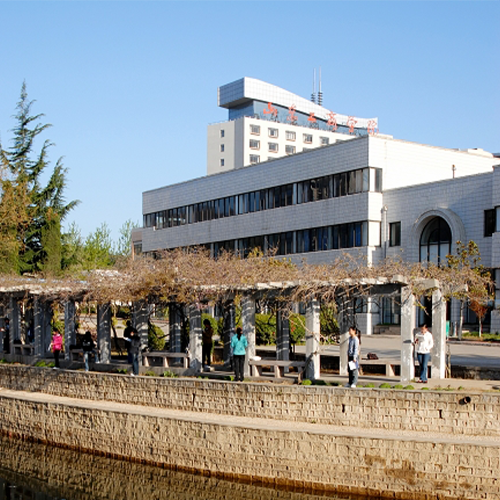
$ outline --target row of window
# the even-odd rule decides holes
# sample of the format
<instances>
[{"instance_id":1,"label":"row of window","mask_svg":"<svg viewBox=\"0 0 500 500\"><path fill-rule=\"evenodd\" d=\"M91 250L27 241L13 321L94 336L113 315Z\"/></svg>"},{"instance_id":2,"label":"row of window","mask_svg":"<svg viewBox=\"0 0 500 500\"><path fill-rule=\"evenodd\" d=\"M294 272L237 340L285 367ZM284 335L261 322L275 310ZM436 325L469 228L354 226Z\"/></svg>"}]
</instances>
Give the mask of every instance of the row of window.
<instances>
[{"instance_id":1,"label":"row of window","mask_svg":"<svg viewBox=\"0 0 500 500\"><path fill-rule=\"evenodd\" d=\"M381 192L382 188L381 183L382 173L381 169L371 168L365 168L306 180L217 199L202 202L152 213L144 215L144 227L166 228L206 221L305 203L317 201L370 191Z\"/></svg>"},{"instance_id":2,"label":"row of window","mask_svg":"<svg viewBox=\"0 0 500 500\"><path fill-rule=\"evenodd\" d=\"M259 249L266 254L275 249L277 255L284 255L353 248L367 246L369 225L367 221L356 222L280 233L223 241L205 245L209 249L213 245L213 255L217 256L223 251L237 252L246 257L253 249Z\"/></svg>"},{"instance_id":3,"label":"row of window","mask_svg":"<svg viewBox=\"0 0 500 500\"><path fill-rule=\"evenodd\" d=\"M278 153L279 149L279 143L268 142L268 152ZM250 149L256 150L260 150L260 140L250 139L249 144ZM285 154L295 154L296 150L296 147L292 145L285 145ZM321 145L324 146L329 144L329 138L321 138ZM224 153L224 145L221 145L220 151Z\"/></svg>"},{"instance_id":4,"label":"row of window","mask_svg":"<svg viewBox=\"0 0 500 500\"><path fill-rule=\"evenodd\" d=\"M250 124L250 133L253 135L260 136L261 129L260 125ZM268 128L268 136L271 138L279 138L279 130L276 128ZM296 131L285 131L286 140L291 141L296 141ZM313 141L313 134L303 133L303 139L304 143L311 144ZM320 137L320 145L329 145L329 137ZM223 131L221 131L221 137L224 137Z\"/></svg>"}]
</instances>

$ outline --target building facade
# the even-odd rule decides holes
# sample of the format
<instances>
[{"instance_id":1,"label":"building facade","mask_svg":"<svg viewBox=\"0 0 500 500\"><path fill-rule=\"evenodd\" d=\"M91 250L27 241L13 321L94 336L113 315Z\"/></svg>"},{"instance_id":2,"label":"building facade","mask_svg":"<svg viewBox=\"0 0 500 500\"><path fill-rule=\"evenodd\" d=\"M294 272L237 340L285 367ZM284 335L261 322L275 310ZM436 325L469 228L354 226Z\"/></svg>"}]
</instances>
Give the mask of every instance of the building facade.
<instances>
[{"instance_id":1,"label":"building facade","mask_svg":"<svg viewBox=\"0 0 500 500\"><path fill-rule=\"evenodd\" d=\"M235 150L239 148L243 154L222 172L215 173L220 157L215 155L207 176L143 193L143 228L133 235L136 248L151 252L180 247L205 246L216 256L222 249L240 252L243 256L256 247L266 252L272 249L296 262L323 263L331 262L346 252L362 257L374 264L387 257L400 257L411 262L425 261L440 262L453 250L456 241L475 241L480 248L483 266L492 269L500 283L500 158L482 150L455 150L419 144L370 133L367 127L352 134L286 123L234 115L234 119L216 126L213 138L220 147L221 130ZM276 140L279 149L286 144L286 131L294 131L297 137L316 132L318 138L333 134L328 144L317 143L311 150L282 155L270 161L266 158L254 163L250 161L249 138L258 136L267 149L270 128L278 130ZM398 322L397 306L379 303L366 311L374 317L374 323ZM500 331L500 320L497 311L491 314L491 331ZM276 107L271 94L261 101L264 110ZM238 91L223 100L219 91L219 102L237 104ZM454 305L449 314L450 321L456 319L458 311ZM260 128L260 136L255 135L256 123ZM233 128L232 132L226 136L225 131Z\"/></svg>"}]
</instances>

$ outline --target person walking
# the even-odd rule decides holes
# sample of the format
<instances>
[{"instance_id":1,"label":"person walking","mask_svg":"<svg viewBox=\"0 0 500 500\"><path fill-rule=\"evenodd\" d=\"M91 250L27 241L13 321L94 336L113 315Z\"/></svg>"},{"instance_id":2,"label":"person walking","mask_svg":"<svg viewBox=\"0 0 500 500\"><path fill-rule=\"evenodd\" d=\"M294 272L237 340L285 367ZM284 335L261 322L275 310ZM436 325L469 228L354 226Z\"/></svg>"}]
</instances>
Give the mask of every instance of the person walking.
<instances>
[{"instance_id":1,"label":"person walking","mask_svg":"<svg viewBox=\"0 0 500 500\"><path fill-rule=\"evenodd\" d=\"M430 358L431 351L434 345L432 333L428 329L426 325L423 325L420 332L416 334L415 339L415 343L416 347L417 357L420 369L420 377L417 383L428 383L427 375L428 369L428 365Z\"/></svg>"},{"instance_id":2,"label":"person walking","mask_svg":"<svg viewBox=\"0 0 500 500\"><path fill-rule=\"evenodd\" d=\"M211 366L211 357L213 345L213 329L210 321L207 317L203 322L204 326L202 333L202 365L209 367Z\"/></svg>"},{"instance_id":3,"label":"person walking","mask_svg":"<svg viewBox=\"0 0 500 500\"><path fill-rule=\"evenodd\" d=\"M358 332L357 328L352 325L349 329L348 358L348 369L349 379L348 383L345 387L355 388L357 384L358 379L359 359L359 339L357 334Z\"/></svg>"},{"instance_id":4,"label":"person walking","mask_svg":"<svg viewBox=\"0 0 500 500\"><path fill-rule=\"evenodd\" d=\"M57 328L54 328L53 331L51 346L54 357L55 364L54 368L60 368L59 360L61 351L62 351L63 341L62 337L60 333Z\"/></svg>"},{"instance_id":5,"label":"person walking","mask_svg":"<svg viewBox=\"0 0 500 500\"><path fill-rule=\"evenodd\" d=\"M82 342L83 356L84 357L85 371L88 372L89 370L89 359L90 353L94 351L95 347L95 345L91 335L91 331L86 331Z\"/></svg>"},{"instance_id":6,"label":"person walking","mask_svg":"<svg viewBox=\"0 0 500 500\"><path fill-rule=\"evenodd\" d=\"M126 323L126 328L124 329L124 333L123 335L126 342L127 358L127 363L132 364L133 358L132 360L132 355L130 352L131 344L130 340L134 329L131 324L131 320L127 320Z\"/></svg>"},{"instance_id":7,"label":"person walking","mask_svg":"<svg viewBox=\"0 0 500 500\"><path fill-rule=\"evenodd\" d=\"M244 363L245 359L246 351L248 344L246 337L242 333L241 327L237 327L236 331L231 340L231 345L233 352L233 358L235 374L235 381L242 382L244 377Z\"/></svg>"}]
</instances>

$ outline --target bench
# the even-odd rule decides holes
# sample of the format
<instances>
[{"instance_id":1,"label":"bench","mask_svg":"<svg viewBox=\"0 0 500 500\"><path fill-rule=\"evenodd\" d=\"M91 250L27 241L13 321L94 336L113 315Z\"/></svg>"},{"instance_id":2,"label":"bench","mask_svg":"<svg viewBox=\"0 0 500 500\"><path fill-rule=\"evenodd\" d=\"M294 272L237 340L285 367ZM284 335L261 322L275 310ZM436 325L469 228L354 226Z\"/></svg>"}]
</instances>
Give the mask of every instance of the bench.
<instances>
[{"instance_id":1,"label":"bench","mask_svg":"<svg viewBox=\"0 0 500 500\"><path fill-rule=\"evenodd\" d=\"M34 346L29 344L13 344L14 350L14 354L19 355L23 355L32 356L34 353Z\"/></svg>"},{"instance_id":2,"label":"bench","mask_svg":"<svg viewBox=\"0 0 500 500\"><path fill-rule=\"evenodd\" d=\"M359 364L361 370L363 366L371 365L380 366L385 366L385 375L389 377L395 377L395 367L401 365L400 360L392 359L360 359ZM415 373L418 373L419 369L418 362L415 366ZM427 369L431 369L432 365L430 361Z\"/></svg>"},{"instance_id":3,"label":"bench","mask_svg":"<svg viewBox=\"0 0 500 500\"><path fill-rule=\"evenodd\" d=\"M400 360L379 359L373 360L375 359L360 359L359 364L361 370L363 366L374 365L385 366L385 375L389 377L395 377L395 366L400 366Z\"/></svg>"},{"instance_id":4,"label":"bench","mask_svg":"<svg viewBox=\"0 0 500 500\"><path fill-rule=\"evenodd\" d=\"M187 354L178 352L156 351L142 353L143 366L150 367L150 358L162 358L162 366L165 368L169 368L171 365L171 360L178 359L182 359L183 366L186 370L189 366L189 358Z\"/></svg>"},{"instance_id":5,"label":"bench","mask_svg":"<svg viewBox=\"0 0 500 500\"><path fill-rule=\"evenodd\" d=\"M306 363L303 361L291 361L271 359L259 359L261 360L250 359L248 363L251 369L251 375L255 377L263 375L262 367L268 367L273 368L275 378L282 378L285 372L285 368L296 368L298 373L298 382L302 382L302 377L305 370Z\"/></svg>"},{"instance_id":6,"label":"bench","mask_svg":"<svg viewBox=\"0 0 500 500\"><path fill-rule=\"evenodd\" d=\"M77 349L70 349L70 360L73 361L83 361L83 355L84 351L80 348L75 348ZM98 359L98 352L99 351L95 350L93 351L89 351L91 355L93 355L96 360Z\"/></svg>"}]
</instances>

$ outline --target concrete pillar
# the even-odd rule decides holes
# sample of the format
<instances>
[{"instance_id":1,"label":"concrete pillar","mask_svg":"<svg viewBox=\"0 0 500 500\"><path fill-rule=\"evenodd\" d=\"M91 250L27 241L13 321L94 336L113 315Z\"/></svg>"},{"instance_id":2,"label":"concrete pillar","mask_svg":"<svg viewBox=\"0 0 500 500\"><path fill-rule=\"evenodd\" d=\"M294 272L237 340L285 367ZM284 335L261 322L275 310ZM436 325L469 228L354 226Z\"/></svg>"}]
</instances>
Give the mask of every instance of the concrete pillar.
<instances>
[{"instance_id":1,"label":"concrete pillar","mask_svg":"<svg viewBox=\"0 0 500 500\"><path fill-rule=\"evenodd\" d=\"M401 288L401 375L401 382L409 382L414 378L415 374L414 348L413 344L414 338L414 331L416 323L416 315L414 297L408 285Z\"/></svg>"},{"instance_id":2,"label":"concrete pillar","mask_svg":"<svg viewBox=\"0 0 500 500\"><path fill-rule=\"evenodd\" d=\"M312 300L306 304L306 378L313 380L320 378L320 355L319 351L320 339L320 305L318 300Z\"/></svg>"},{"instance_id":3,"label":"concrete pillar","mask_svg":"<svg viewBox=\"0 0 500 500\"><path fill-rule=\"evenodd\" d=\"M10 311L9 315L10 321L10 353L13 354L14 352L13 345L15 341L20 341L21 327L21 315L19 309L19 303L15 298L11 296L10 301L9 307Z\"/></svg>"},{"instance_id":4,"label":"concrete pillar","mask_svg":"<svg viewBox=\"0 0 500 500\"><path fill-rule=\"evenodd\" d=\"M51 336L51 327L52 311L51 304L40 299L40 297L35 296L33 304L34 324L34 342L35 356L44 357L50 352Z\"/></svg>"},{"instance_id":5,"label":"concrete pillar","mask_svg":"<svg viewBox=\"0 0 500 500\"><path fill-rule=\"evenodd\" d=\"M443 298L442 293L440 289L434 289L432 296L432 331L434 342L434 346L431 359L432 363L431 378L436 379L442 379L446 378L446 302Z\"/></svg>"},{"instance_id":6,"label":"concrete pillar","mask_svg":"<svg viewBox=\"0 0 500 500\"><path fill-rule=\"evenodd\" d=\"M225 367L231 367L231 350L230 346L231 340L231 336L235 330L235 307L233 301L229 301L224 304L223 309L223 318L224 326L222 343L223 341L223 361Z\"/></svg>"},{"instance_id":7,"label":"concrete pillar","mask_svg":"<svg viewBox=\"0 0 500 500\"><path fill-rule=\"evenodd\" d=\"M190 329L189 338L190 365L190 369L192 369L196 372L202 372L202 329L201 310L195 305L188 305L188 313Z\"/></svg>"},{"instance_id":8,"label":"concrete pillar","mask_svg":"<svg viewBox=\"0 0 500 500\"><path fill-rule=\"evenodd\" d=\"M74 300L67 300L64 304L64 342L65 348L64 355L64 359L69 360L70 358L70 346L76 344L76 330L75 326L76 320L76 305Z\"/></svg>"},{"instance_id":9,"label":"concrete pillar","mask_svg":"<svg viewBox=\"0 0 500 500\"><path fill-rule=\"evenodd\" d=\"M149 314L150 310L149 305L146 301L141 300L133 303L132 309L133 313L133 323L138 333L141 340L141 351L148 346L148 330Z\"/></svg>"},{"instance_id":10,"label":"concrete pillar","mask_svg":"<svg viewBox=\"0 0 500 500\"><path fill-rule=\"evenodd\" d=\"M283 360L288 361L290 358L290 331L289 310L286 306L280 307L277 311L277 317L276 322L277 326L276 351L276 358L279 360Z\"/></svg>"},{"instance_id":11,"label":"concrete pillar","mask_svg":"<svg viewBox=\"0 0 500 500\"><path fill-rule=\"evenodd\" d=\"M242 331L247 339L248 345L246 353L244 372L245 377L250 375L248 361L248 360L255 356L256 351L255 330L255 299L250 296L244 296L241 301L242 313Z\"/></svg>"},{"instance_id":12,"label":"concrete pillar","mask_svg":"<svg viewBox=\"0 0 500 500\"><path fill-rule=\"evenodd\" d=\"M374 307L374 302L372 297L367 297L363 299L364 301L364 306L367 312L357 313L356 318L358 327L362 335L373 335L373 316L372 311Z\"/></svg>"},{"instance_id":13,"label":"concrete pillar","mask_svg":"<svg viewBox=\"0 0 500 500\"><path fill-rule=\"evenodd\" d=\"M340 334L339 337L339 374L343 376L348 375L348 354L349 332L350 326L354 325L354 320L352 312L352 301L349 299L344 299L339 303L338 321Z\"/></svg>"},{"instance_id":14,"label":"concrete pillar","mask_svg":"<svg viewBox=\"0 0 500 500\"><path fill-rule=\"evenodd\" d=\"M178 304L172 303L169 306L169 325L170 347L170 352L181 352L181 316L179 308L182 307Z\"/></svg>"},{"instance_id":15,"label":"concrete pillar","mask_svg":"<svg viewBox=\"0 0 500 500\"><path fill-rule=\"evenodd\" d=\"M110 304L101 304L97 306L97 344L99 351L99 363L110 363L111 359L111 308Z\"/></svg>"}]
</instances>

